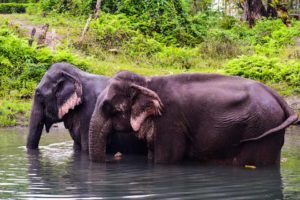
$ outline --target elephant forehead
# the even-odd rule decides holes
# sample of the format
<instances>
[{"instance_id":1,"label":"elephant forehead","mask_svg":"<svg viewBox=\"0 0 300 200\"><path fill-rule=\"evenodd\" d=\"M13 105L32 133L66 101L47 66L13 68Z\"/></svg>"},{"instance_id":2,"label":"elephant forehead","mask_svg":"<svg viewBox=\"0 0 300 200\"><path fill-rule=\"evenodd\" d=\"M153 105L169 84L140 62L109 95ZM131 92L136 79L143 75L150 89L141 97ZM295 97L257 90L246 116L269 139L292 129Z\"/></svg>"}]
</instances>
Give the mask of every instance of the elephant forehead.
<instances>
[{"instance_id":1,"label":"elephant forehead","mask_svg":"<svg viewBox=\"0 0 300 200\"><path fill-rule=\"evenodd\" d=\"M115 108L119 111L123 111L127 110L128 106L128 104L125 99L117 99L117 105L116 103Z\"/></svg>"},{"instance_id":2,"label":"elephant forehead","mask_svg":"<svg viewBox=\"0 0 300 200\"><path fill-rule=\"evenodd\" d=\"M57 81L58 80L57 77L54 77L48 74L46 74L43 78L38 85L38 87L36 87L42 91L42 92L45 91L50 90L56 85L54 85Z\"/></svg>"}]
</instances>

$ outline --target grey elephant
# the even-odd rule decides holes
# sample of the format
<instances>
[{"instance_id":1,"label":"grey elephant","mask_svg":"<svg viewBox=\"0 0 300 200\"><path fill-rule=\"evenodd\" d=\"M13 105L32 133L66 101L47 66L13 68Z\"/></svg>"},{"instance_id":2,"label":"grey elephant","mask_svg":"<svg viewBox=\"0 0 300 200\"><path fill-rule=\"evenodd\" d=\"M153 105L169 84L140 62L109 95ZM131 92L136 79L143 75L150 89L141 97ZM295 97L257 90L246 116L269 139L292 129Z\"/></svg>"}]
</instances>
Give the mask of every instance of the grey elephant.
<instances>
[{"instance_id":1,"label":"grey elephant","mask_svg":"<svg viewBox=\"0 0 300 200\"><path fill-rule=\"evenodd\" d=\"M280 152L284 142L285 128L297 121L298 117L275 91L260 83L255 81L238 77L213 74L185 74L162 76L144 77L124 70L114 75L106 88L98 98L90 124L89 137L90 160L100 162L105 161L105 147L107 139L113 130L124 131L133 131L140 138L146 139L148 143L148 157L156 163L175 163L187 159L205 162L239 166L248 165L279 165Z\"/></svg>"},{"instance_id":2,"label":"grey elephant","mask_svg":"<svg viewBox=\"0 0 300 200\"><path fill-rule=\"evenodd\" d=\"M98 96L106 86L109 79L108 77L87 73L67 63L54 63L45 74L36 88L29 122L29 132L27 140L27 149L37 149L44 125L48 133L53 124L59 122L64 122L65 127L69 130L71 136L74 141L74 149L88 152L88 132L90 119ZM118 151L122 151L122 153L138 153L146 151L146 145L136 137L131 134L127 134L120 132L112 134L110 138L110 142L108 146L108 151L114 152ZM127 143L122 142L123 140Z\"/></svg>"}]
</instances>

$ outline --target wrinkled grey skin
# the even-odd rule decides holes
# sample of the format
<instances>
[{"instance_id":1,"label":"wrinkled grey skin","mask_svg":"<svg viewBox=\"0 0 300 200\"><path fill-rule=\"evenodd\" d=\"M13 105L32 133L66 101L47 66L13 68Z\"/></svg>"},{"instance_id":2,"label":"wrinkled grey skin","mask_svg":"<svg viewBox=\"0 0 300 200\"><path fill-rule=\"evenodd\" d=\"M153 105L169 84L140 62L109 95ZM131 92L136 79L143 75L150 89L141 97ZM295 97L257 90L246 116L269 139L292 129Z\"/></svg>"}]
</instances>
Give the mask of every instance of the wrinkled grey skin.
<instances>
[{"instance_id":1,"label":"wrinkled grey skin","mask_svg":"<svg viewBox=\"0 0 300 200\"><path fill-rule=\"evenodd\" d=\"M88 132L90 119L98 96L103 90L107 84L109 79L108 77L91 74L82 71L70 64L66 63L54 63L45 74L36 89L32 106L29 124L29 132L26 145L28 149L37 149L44 125L48 133L53 123L64 122L65 127L69 130L71 136L74 141L74 149L84 152L88 152ZM138 148L145 148L145 144L141 144L137 137L131 134L124 134L120 132L112 134L110 140L110 145L107 150L114 154L114 151L122 151L122 153L139 153L139 150L146 152ZM124 145L121 141L127 142ZM132 146L137 147L137 148L130 147Z\"/></svg>"},{"instance_id":2,"label":"wrinkled grey skin","mask_svg":"<svg viewBox=\"0 0 300 200\"><path fill-rule=\"evenodd\" d=\"M144 77L130 72L118 72L109 82L108 86L98 98L90 125L90 157L91 161L105 162L105 146L109 135L115 130L129 131L134 130L137 136L148 141L148 157L156 163L174 163L187 159L212 163L241 166L246 165L279 165L281 147L284 142L285 128L297 121L297 115L291 110L283 99L274 91L261 83L238 77L209 74L184 74L165 76Z\"/></svg>"}]
</instances>

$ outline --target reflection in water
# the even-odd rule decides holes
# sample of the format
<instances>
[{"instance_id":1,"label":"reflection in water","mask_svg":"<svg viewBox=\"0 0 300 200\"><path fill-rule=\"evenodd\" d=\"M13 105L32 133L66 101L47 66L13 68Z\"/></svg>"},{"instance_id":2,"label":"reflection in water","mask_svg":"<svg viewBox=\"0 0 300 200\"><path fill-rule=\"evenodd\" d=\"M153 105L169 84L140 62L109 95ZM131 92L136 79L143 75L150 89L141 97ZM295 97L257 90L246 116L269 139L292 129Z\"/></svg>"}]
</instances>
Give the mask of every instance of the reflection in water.
<instances>
[{"instance_id":1,"label":"reflection in water","mask_svg":"<svg viewBox=\"0 0 300 200\"><path fill-rule=\"evenodd\" d=\"M59 133L50 136L51 144L43 138L40 150L26 152L25 147L19 147L25 144L24 134L16 133L0 133L0 198L27 199L46 199L50 198L61 199L117 199L124 198L130 199L134 198L157 199L270 199L296 199L300 197L300 175L299 171L300 143L299 128L286 135L286 144L282 155L283 161L281 169L267 168L253 170L233 167L202 165L191 163L183 165L156 165L148 164L145 157L133 157L124 155L123 161L113 161L107 164L91 163L86 154L74 153L72 149L72 142L63 134Z\"/></svg>"},{"instance_id":2,"label":"reflection in water","mask_svg":"<svg viewBox=\"0 0 300 200\"><path fill-rule=\"evenodd\" d=\"M175 165L169 166L156 166L145 163L145 159L141 157L127 157L123 162L104 164L97 164L89 162L88 157L83 154L74 154L72 158L67 161L65 165L61 166L48 161L43 158L41 153L36 152L28 155L29 163L29 168L30 194L22 195L19 197L58 197L79 198L81 199L93 197L112 198L119 199L123 197L132 198L136 197L163 198L171 198L180 197L189 198L222 199L226 198L230 199L234 198L237 199L245 197L248 199L283 199L280 173L278 169L247 170L238 168L191 165L186 166Z\"/></svg>"}]
</instances>

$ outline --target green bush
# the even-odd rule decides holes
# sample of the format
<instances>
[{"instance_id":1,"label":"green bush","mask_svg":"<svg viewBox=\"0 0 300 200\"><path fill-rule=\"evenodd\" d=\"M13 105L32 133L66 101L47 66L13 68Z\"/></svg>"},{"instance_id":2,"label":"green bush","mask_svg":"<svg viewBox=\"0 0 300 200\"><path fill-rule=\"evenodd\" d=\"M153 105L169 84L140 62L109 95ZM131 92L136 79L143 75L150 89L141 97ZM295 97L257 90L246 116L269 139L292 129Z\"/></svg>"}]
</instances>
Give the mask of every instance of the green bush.
<instances>
[{"instance_id":1,"label":"green bush","mask_svg":"<svg viewBox=\"0 0 300 200\"><path fill-rule=\"evenodd\" d=\"M130 37L132 37L137 35L137 31L135 31L133 26L129 19L123 14L113 15L110 14L102 13L99 19L98 19L90 25L93 30L93 33L94 37L93 37L96 41L100 48L101 48L106 50L114 48L121 48L125 42L126 42L132 38Z\"/></svg>"},{"instance_id":2,"label":"green bush","mask_svg":"<svg viewBox=\"0 0 300 200\"><path fill-rule=\"evenodd\" d=\"M45 72L49 67L52 63L64 61L72 63L78 66L82 69L87 70L87 65L85 61L76 57L76 56L65 50L61 50L56 53L52 53L48 48L41 49L37 49L29 46L27 40L19 38L4 25L0 26L0 27L0 97L17 95L19 97L31 95L35 88L37 83L42 77Z\"/></svg>"},{"instance_id":3,"label":"green bush","mask_svg":"<svg viewBox=\"0 0 300 200\"><path fill-rule=\"evenodd\" d=\"M161 52L158 52L158 53L154 55L155 62L157 62L163 67L172 67L180 69L189 69L196 65L195 64L194 62L198 59L196 59L198 54L197 49L187 48L181 48L169 46L170 47L164 47Z\"/></svg>"},{"instance_id":4,"label":"green bush","mask_svg":"<svg viewBox=\"0 0 300 200\"><path fill-rule=\"evenodd\" d=\"M296 90L300 85L300 62L296 60L284 61L278 58L269 58L265 56L259 55L254 55L252 56L241 56L240 58L234 59L228 62L225 66L225 70L228 74L240 76L264 82L277 83L284 82L291 86L293 86ZM299 88L298 91L299 93Z\"/></svg>"},{"instance_id":5,"label":"green bush","mask_svg":"<svg viewBox=\"0 0 300 200\"><path fill-rule=\"evenodd\" d=\"M295 87L297 90L297 92L300 92L300 64L299 60L292 60L288 62L287 65L283 66L282 70L281 71L282 76L284 76L285 81L289 83L291 85L295 86Z\"/></svg>"},{"instance_id":6,"label":"green bush","mask_svg":"<svg viewBox=\"0 0 300 200\"><path fill-rule=\"evenodd\" d=\"M41 0L40 2L40 6L43 11L48 12L54 12L63 13L68 12L74 15L86 15L92 12L93 8L94 2L93 0L70 0L66 1L56 0Z\"/></svg>"},{"instance_id":7,"label":"green bush","mask_svg":"<svg viewBox=\"0 0 300 200\"><path fill-rule=\"evenodd\" d=\"M174 1L164 0L141 1L133 0L126 0L119 3L117 13L123 13L129 17L133 24L135 28L145 35L152 37L159 42L169 45L179 44L183 44L192 45L192 41L194 40L194 36L190 27L190 22L188 19L187 10L184 1L180 0L172 0Z\"/></svg>"},{"instance_id":8,"label":"green bush","mask_svg":"<svg viewBox=\"0 0 300 200\"><path fill-rule=\"evenodd\" d=\"M29 4L12 3L0 3L0 13L4 14L13 13L24 13L26 12L26 8Z\"/></svg>"},{"instance_id":9,"label":"green bush","mask_svg":"<svg viewBox=\"0 0 300 200\"><path fill-rule=\"evenodd\" d=\"M0 3L34 3L37 1L35 0L0 0Z\"/></svg>"},{"instance_id":10,"label":"green bush","mask_svg":"<svg viewBox=\"0 0 300 200\"><path fill-rule=\"evenodd\" d=\"M255 32L255 36L256 44L264 44L268 42L272 37L272 33L275 31L279 30L286 27L285 25L280 19L274 20L262 19L264 20L261 20L257 21L255 26L253 29L254 34Z\"/></svg>"},{"instance_id":11,"label":"green bush","mask_svg":"<svg viewBox=\"0 0 300 200\"><path fill-rule=\"evenodd\" d=\"M282 77L280 77L280 69L282 66L278 58L269 58L265 56L255 55L252 56L241 56L240 58L234 59L230 61L226 64L225 70L227 73L257 80L265 82L269 81L273 82L277 82L281 81Z\"/></svg>"},{"instance_id":12,"label":"green bush","mask_svg":"<svg viewBox=\"0 0 300 200\"><path fill-rule=\"evenodd\" d=\"M10 99L9 100L5 100L1 99L0 102L0 124L1 128L3 126L22 125L27 125L28 123L29 115L29 111L31 106L31 102L29 101L22 101Z\"/></svg>"},{"instance_id":13,"label":"green bush","mask_svg":"<svg viewBox=\"0 0 300 200\"><path fill-rule=\"evenodd\" d=\"M223 30L215 29L211 29L211 30L204 39L204 40L205 41L200 44L200 51L202 55L202 57L217 58L221 59L234 57L242 53L241 46L242 42L239 39L237 35L233 34L230 32Z\"/></svg>"},{"instance_id":14,"label":"green bush","mask_svg":"<svg viewBox=\"0 0 300 200\"><path fill-rule=\"evenodd\" d=\"M154 54L159 52L162 50L163 44L159 43L159 42L152 38L147 37L143 36L145 35L139 34L136 36L131 38L123 47L126 53L127 54L133 57L137 57L135 56L142 57L151 58Z\"/></svg>"},{"instance_id":15,"label":"green bush","mask_svg":"<svg viewBox=\"0 0 300 200\"><path fill-rule=\"evenodd\" d=\"M238 22L236 18L231 16L225 16L227 15L223 16L219 22L219 27L226 30L231 29L237 24L235 23L239 23Z\"/></svg>"}]
</instances>

